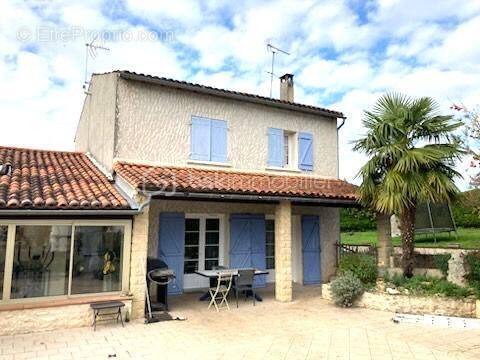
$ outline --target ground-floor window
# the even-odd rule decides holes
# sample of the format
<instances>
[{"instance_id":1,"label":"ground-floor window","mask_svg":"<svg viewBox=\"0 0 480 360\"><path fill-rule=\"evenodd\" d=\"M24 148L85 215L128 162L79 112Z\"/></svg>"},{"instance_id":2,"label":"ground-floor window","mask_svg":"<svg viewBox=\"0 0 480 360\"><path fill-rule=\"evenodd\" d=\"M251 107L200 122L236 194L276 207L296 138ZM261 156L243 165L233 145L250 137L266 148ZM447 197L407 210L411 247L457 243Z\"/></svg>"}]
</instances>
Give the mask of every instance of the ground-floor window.
<instances>
[{"instance_id":1,"label":"ground-floor window","mask_svg":"<svg viewBox=\"0 0 480 360\"><path fill-rule=\"evenodd\" d=\"M275 224L274 220L270 219L267 219L265 224L266 234L265 242L266 246L266 269L275 269L275 245L274 247L275 241Z\"/></svg>"},{"instance_id":2,"label":"ground-floor window","mask_svg":"<svg viewBox=\"0 0 480 360\"><path fill-rule=\"evenodd\" d=\"M193 216L185 218L185 246L184 269L184 274L191 274L198 270L210 270L220 264L220 229L221 223L219 217L213 217Z\"/></svg>"},{"instance_id":3,"label":"ground-floor window","mask_svg":"<svg viewBox=\"0 0 480 360\"><path fill-rule=\"evenodd\" d=\"M6 248L7 242L8 226L0 226L0 301L2 300L3 296L3 290L4 274L5 264Z\"/></svg>"},{"instance_id":4,"label":"ground-floor window","mask_svg":"<svg viewBox=\"0 0 480 360\"><path fill-rule=\"evenodd\" d=\"M124 233L123 227L119 226L75 226L73 261L71 291L72 294L96 293L116 291L121 290L122 268Z\"/></svg>"},{"instance_id":5,"label":"ground-floor window","mask_svg":"<svg viewBox=\"0 0 480 360\"><path fill-rule=\"evenodd\" d=\"M93 294L122 291L123 287L124 267L128 265L123 257L130 240L130 221L117 221L111 224L92 221L88 222L73 222L65 221L58 223L42 224L38 221L31 223L25 222L16 224L0 225L0 286L0 299L7 300L12 299L39 298L53 296L64 296L82 294Z\"/></svg>"},{"instance_id":6,"label":"ground-floor window","mask_svg":"<svg viewBox=\"0 0 480 360\"><path fill-rule=\"evenodd\" d=\"M15 237L13 271L11 285L11 299L64 295L68 294L69 269L70 259L71 226L36 226L22 225L16 227Z\"/></svg>"}]
</instances>

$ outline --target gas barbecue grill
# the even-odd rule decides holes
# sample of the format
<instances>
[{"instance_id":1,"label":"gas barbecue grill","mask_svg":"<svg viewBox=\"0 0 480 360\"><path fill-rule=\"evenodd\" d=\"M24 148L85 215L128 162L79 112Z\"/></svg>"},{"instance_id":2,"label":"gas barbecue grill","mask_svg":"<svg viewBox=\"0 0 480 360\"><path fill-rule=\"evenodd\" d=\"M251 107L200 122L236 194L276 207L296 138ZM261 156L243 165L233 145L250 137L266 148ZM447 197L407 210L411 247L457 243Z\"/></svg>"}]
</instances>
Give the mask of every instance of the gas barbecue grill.
<instances>
[{"instance_id":1,"label":"gas barbecue grill","mask_svg":"<svg viewBox=\"0 0 480 360\"><path fill-rule=\"evenodd\" d=\"M173 270L169 269L167 264L163 261L159 259L155 258L147 258L147 273L146 277L147 285L149 290L150 298L150 302L152 307L152 311L168 311L168 284L175 280L175 273ZM155 302L152 298L151 284L155 284L157 289Z\"/></svg>"}]
</instances>

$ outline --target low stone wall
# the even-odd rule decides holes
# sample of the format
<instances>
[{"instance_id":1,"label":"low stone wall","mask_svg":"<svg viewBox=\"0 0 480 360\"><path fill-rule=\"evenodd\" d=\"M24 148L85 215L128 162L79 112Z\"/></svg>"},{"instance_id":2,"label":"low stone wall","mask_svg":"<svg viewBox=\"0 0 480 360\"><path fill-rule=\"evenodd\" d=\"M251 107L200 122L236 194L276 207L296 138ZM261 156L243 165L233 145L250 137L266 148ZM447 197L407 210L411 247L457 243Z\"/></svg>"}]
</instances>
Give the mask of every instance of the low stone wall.
<instances>
[{"instance_id":1,"label":"low stone wall","mask_svg":"<svg viewBox=\"0 0 480 360\"><path fill-rule=\"evenodd\" d=\"M480 301L447 298L435 296L427 297L400 295L390 295L385 293L373 292L365 292L354 304L360 307L379 310L412 314L426 314L450 316L465 317L480 317ZM330 289L330 284L324 284L322 287L322 298L332 301Z\"/></svg>"},{"instance_id":2,"label":"low stone wall","mask_svg":"<svg viewBox=\"0 0 480 360\"><path fill-rule=\"evenodd\" d=\"M13 310L4 310L0 311L0 336L22 334L41 331L47 331L51 330L91 326L93 321L93 312L88 304L77 304L75 305L67 305L63 306ZM125 320L125 314L131 312L131 300L124 301L126 305L122 312Z\"/></svg>"}]
</instances>

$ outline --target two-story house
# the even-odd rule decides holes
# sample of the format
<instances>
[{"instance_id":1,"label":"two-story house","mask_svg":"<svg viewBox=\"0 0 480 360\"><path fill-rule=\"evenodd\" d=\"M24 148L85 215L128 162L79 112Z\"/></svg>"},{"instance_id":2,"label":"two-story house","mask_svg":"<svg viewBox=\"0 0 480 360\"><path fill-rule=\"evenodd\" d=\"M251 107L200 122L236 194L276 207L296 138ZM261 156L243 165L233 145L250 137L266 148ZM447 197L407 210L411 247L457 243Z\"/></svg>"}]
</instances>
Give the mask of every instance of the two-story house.
<instances>
[{"instance_id":1,"label":"two-story house","mask_svg":"<svg viewBox=\"0 0 480 360\"><path fill-rule=\"evenodd\" d=\"M339 207L355 205L356 198L354 186L338 179L338 127L345 120L341 112L294 103L293 75L287 74L280 78L281 100L124 71L92 75L75 139L76 150L90 154L114 179L117 187L135 201L140 213L133 220L130 269L130 291L133 295L133 315L142 316L144 305L144 270L147 256L163 259L177 274L176 282L170 285L169 292L175 294L208 286L207 280L195 274L197 270L211 269L216 266L252 267L269 270L269 275L257 280L258 287L270 282L275 283L275 297L281 301L292 301L292 283L315 284L327 281L335 271L339 236Z\"/></svg>"},{"instance_id":2,"label":"two-story house","mask_svg":"<svg viewBox=\"0 0 480 360\"><path fill-rule=\"evenodd\" d=\"M255 286L273 286L278 301L292 301L294 284L310 285L328 281L335 271L339 236L339 207L356 205L355 187L338 179L338 129L345 120L340 112L304 105L293 102L293 76L287 74L280 79L281 100L122 71L92 75L75 138L76 152L38 150L0 146L0 325L0 334L13 334L37 330L89 325L92 319L91 302L113 300L124 302L133 318L144 317L146 285L145 280L147 257L163 260L176 273L176 281L169 285L169 293L175 294L209 287L208 279L195 273L223 266L234 268L257 268L269 274L256 277Z\"/></svg>"}]
</instances>

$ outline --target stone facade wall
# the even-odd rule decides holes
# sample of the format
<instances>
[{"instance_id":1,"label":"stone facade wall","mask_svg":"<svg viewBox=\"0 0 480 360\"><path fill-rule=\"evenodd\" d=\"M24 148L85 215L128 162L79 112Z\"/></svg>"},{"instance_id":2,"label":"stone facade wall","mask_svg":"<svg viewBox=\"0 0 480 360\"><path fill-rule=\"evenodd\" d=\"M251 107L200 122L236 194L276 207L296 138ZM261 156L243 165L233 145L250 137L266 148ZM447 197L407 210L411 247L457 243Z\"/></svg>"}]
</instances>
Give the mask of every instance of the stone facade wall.
<instances>
[{"instance_id":1,"label":"stone facade wall","mask_svg":"<svg viewBox=\"0 0 480 360\"><path fill-rule=\"evenodd\" d=\"M20 334L42 331L46 331L79 327L91 326L93 321L93 313L89 304L82 304L78 305L70 305L64 306L16 310L0 311L0 336ZM131 312L131 301L124 301L126 305L122 310L125 320L125 314Z\"/></svg>"},{"instance_id":2,"label":"stone facade wall","mask_svg":"<svg viewBox=\"0 0 480 360\"><path fill-rule=\"evenodd\" d=\"M313 172L303 172L303 174L337 178L337 151L336 120L315 115L228 99L200 94L192 92L138 82L119 79L118 94L118 111L117 138L114 157L122 159L139 160L161 164L181 166L202 166L189 162L191 121L192 115L227 121L228 129L227 150L230 169L237 170L284 173L284 171L267 171L268 128L273 127L295 132L303 131L312 133L314 144L314 165Z\"/></svg>"},{"instance_id":3,"label":"stone facade wall","mask_svg":"<svg viewBox=\"0 0 480 360\"><path fill-rule=\"evenodd\" d=\"M275 296L277 300L284 302L292 301L292 218L292 206L290 202L283 201L276 205L275 214L275 271Z\"/></svg>"},{"instance_id":4,"label":"stone facade wall","mask_svg":"<svg viewBox=\"0 0 480 360\"><path fill-rule=\"evenodd\" d=\"M79 151L88 152L92 154L94 158L109 170L111 169L114 156L115 128L116 104L117 74L106 74L102 75L95 75L92 77L89 89L89 95L86 95L82 112L79 121L75 138L75 149Z\"/></svg>"},{"instance_id":5,"label":"stone facade wall","mask_svg":"<svg viewBox=\"0 0 480 360\"><path fill-rule=\"evenodd\" d=\"M133 296L132 307L132 318L140 318L144 316L146 289L146 265L148 248L149 228L149 208L147 205L140 214L135 216L133 221L132 232L131 257L130 264L130 292Z\"/></svg>"},{"instance_id":6,"label":"stone facade wall","mask_svg":"<svg viewBox=\"0 0 480 360\"><path fill-rule=\"evenodd\" d=\"M451 316L466 317L477 317L477 302L474 300L467 300L447 298L434 296L430 297L411 296L401 295L391 295L380 293L365 292L355 303L356 306L373 309L394 312L414 314L425 314ZM322 297L328 300L332 300L330 289L330 284L324 284L322 287Z\"/></svg>"}]
</instances>

